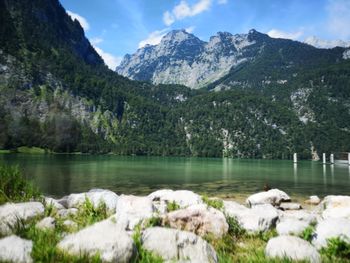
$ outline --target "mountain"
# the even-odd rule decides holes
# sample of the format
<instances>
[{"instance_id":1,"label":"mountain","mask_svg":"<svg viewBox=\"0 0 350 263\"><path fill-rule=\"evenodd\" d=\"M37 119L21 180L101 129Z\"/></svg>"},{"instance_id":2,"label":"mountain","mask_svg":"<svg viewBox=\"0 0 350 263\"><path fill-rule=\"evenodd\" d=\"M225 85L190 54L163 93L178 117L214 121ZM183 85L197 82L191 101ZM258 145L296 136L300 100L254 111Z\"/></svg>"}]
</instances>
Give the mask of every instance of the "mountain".
<instances>
[{"instance_id":1,"label":"mountain","mask_svg":"<svg viewBox=\"0 0 350 263\"><path fill-rule=\"evenodd\" d=\"M339 47L343 47L345 48L350 47L350 41L336 40L326 40L320 39L314 36L312 36L305 39L304 43L311 45L318 48L330 48Z\"/></svg>"},{"instance_id":2,"label":"mountain","mask_svg":"<svg viewBox=\"0 0 350 263\"><path fill-rule=\"evenodd\" d=\"M233 35L227 32L220 32L210 38L209 42L205 42L183 30L176 30L168 33L158 45L139 48L134 55L126 55L116 70L119 74L135 80L149 81L153 83L180 84L193 88L203 87L223 77L232 71L257 65L261 68L258 77L262 80L273 81L284 81L287 76L312 68L335 63L343 58L345 50L340 48L331 50L319 49L306 44L295 41L283 39L275 39L251 29L247 34L239 34ZM271 80L269 75L262 71L265 67L273 68L275 77Z\"/></svg>"},{"instance_id":3,"label":"mountain","mask_svg":"<svg viewBox=\"0 0 350 263\"><path fill-rule=\"evenodd\" d=\"M165 36L159 46L147 46L137 51L139 55L127 56L122 65L134 63L128 70L143 80L149 80L154 77L153 70L171 80L176 75L175 80L190 81L192 87L206 86L202 89L191 89L182 85L152 84L148 82L130 80L108 69L87 39L79 22L70 18L57 0L34 0L30 1L0 0L0 149L15 150L22 146L37 146L51 152L112 153L124 155L159 155L255 158L290 158L295 151L302 158L310 158L324 152L350 151L350 60L345 59L349 51L342 48L325 50L289 40L273 39L254 30L242 35L219 33L207 43L184 31L174 31Z\"/></svg>"}]
</instances>

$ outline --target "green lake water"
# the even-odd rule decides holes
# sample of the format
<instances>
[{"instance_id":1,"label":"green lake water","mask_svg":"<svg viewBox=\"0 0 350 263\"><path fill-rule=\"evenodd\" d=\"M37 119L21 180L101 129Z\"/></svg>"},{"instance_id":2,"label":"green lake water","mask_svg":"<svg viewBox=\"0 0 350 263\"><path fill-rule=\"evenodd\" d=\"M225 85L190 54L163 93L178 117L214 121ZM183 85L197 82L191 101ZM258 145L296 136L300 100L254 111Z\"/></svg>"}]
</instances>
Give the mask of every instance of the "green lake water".
<instances>
[{"instance_id":1,"label":"green lake water","mask_svg":"<svg viewBox=\"0 0 350 263\"><path fill-rule=\"evenodd\" d=\"M302 161L295 165L290 161L272 160L246 160L194 158L136 157L122 157L110 155L95 156L91 155L40 155L18 154L0 154L0 163L17 164L27 177L33 180L43 193L57 197L76 192L82 192L94 188L105 188L114 191L118 194L147 194L160 188L183 189L192 190L199 193L211 195L233 197L240 194L250 194L262 190L266 183L273 188L278 188L285 191L289 194L301 196L316 195L322 196L330 194L350 194L350 167L346 165L323 165L319 162Z\"/></svg>"}]
</instances>

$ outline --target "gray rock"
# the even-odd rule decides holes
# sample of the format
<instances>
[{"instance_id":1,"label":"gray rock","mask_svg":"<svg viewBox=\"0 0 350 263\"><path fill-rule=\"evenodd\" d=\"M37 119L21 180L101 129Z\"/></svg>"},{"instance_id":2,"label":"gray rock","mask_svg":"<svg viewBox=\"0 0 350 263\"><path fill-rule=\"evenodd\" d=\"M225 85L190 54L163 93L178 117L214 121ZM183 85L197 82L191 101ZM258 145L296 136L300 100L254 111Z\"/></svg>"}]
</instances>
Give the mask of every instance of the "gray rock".
<instances>
[{"instance_id":1,"label":"gray rock","mask_svg":"<svg viewBox=\"0 0 350 263\"><path fill-rule=\"evenodd\" d=\"M129 262L135 252L132 238L117 224L110 219L104 220L81 230L79 232L67 235L63 240L58 243L58 248L68 254L77 256L85 253L90 256L92 256L99 253L100 257L103 262Z\"/></svg>"},{"instance_id":2,"label":"gray rock","mask_svg":"<svg viewBox=\"0 0 350 263\"><path fill-rule=\"evenodd\" d=\"M278 205L282 202L290 201L291 199L286 193L280 190L276 189L272 189L264 192L260 192L252 195L247 198L246 203L250 206L252 206L264 204L270 204L274 206Z\"/></svg>"},{"instance_id":3,"label":"gray rock","mask_svg":"<svg viewBox=\"0 0 350 263\"><path fill-rule=\"evenodd\" d=\"M70 208L68 209L64 209L58 210L58 216L62 218L67 218L65 217L76 215L78 213L78 209L76 208Z\"/></svg>"},{"instance_id":4,"label":"gray rock","mask_svg":"<svg viewBox=\"0 0 350 263\"><path fill-rule=\"evenodd\" d=\"M288 210L284 211L280 211L280 221L286 220L289 219L297 220L307 222L308 224L315 223L316 223L319 216L319 215L311 211L303 210Z\"/></svg>"},{"instance_id":5,"label":"gray rock","mask_svg":"<svg viewBox=\"0 0 350 263\"><path fill-rule=\"evenodd\" d=\"M125 229L130 230L134 229L135 226L140 223L146 219L151 218L154 214L155 209L150 198L146 197L141 197L130 195L121 195L119 198L116 211L116 219L119 225L123 226Z\"/></svg>"},{"instance_id":6,"label":"gray rock","mask_svg":"<svg viewBox=\"0 0 350 263\"><path fill-rule=\"evenodd\" d=\"M165 215L164 220L165 224L171 227L192 232L201 236L204 236L208 234L212 234L217 238L221 238L228 230L228 225L225 218L224 214L220 211L211 207L207 207L204 203L203 205L194 205L187 208L178 210Z\"/></svg>"},{"instance_id":7,"label":"gray rock","mask_svg":"<svg viewBox=\"0 0 350 263\"><path fill-rule=\"evenodd\" d=\"M315 237L312 243L319 249L327 246L327 240L331 238L335 238L339 237L345 241L350 243L350 221L349 219L341 218L331 218L320 221L317 225L315 232Z\"/></svg>"},{"instance_id":8,"label":"gray rock","mask_svg":"<svg viewBox=\"0 0 350 263\"><path fill-rule=\"evenodd\" d=\"M78 224L71 220L66 220L63 222L63 226L69 229L74 229L78 227Z\"/></svg>"},{"instance_id":9,"label":"gray rock","mask_svg":"<svg viewBox=\"0 0 350 263\"><path fill-rule=\"evenodd\" d=\"M323 210L322 215L322 217L326 219L329 218L345 218L350 219L350 196L343 196L339 195L335 196L336 195L329 195L331 196L326 196L320 205L320 206Z\"/></svg>"},{"instance_id":10,"label":"gray rock","mask_svg":"<svg viewBox=\"0 0 350 263\"><path fill-rule=\"evenodd\" d=\"M284 202L280 204L279 207L280 209L285 210L298 210L302 209L302 206L298 203L288 202Z\"/></svg>"},{"instance_id":11,"label":"gray rock","mask_svg":"<svg viewBox=\"0 0 350 263\"><path fill-rule=\"evenodd\" d=\"M305 221L301 221L296 219L286 219L286 220L279 222L276 226L276 230L279 235L300 235L309 225L309 223Z\"/></svg>"},{"instance_id":12,"label":"gray rock","mask_svg":"<svg viewBox=\"0 0 350 263\"><path fill-rule=\"evenodd\" d=\"M12 227L15 226L18 220L26 221L35 217L40 216L44 214L44 207L42 203L38 202L27 202L25 203L8 203L4 205L0 206L0 233L7 235L12 233Z\"/></svg>"},{"instance_id":13,"label":"gray rock","mask_svg":"<svg viewBox=\"0 0 350 263\"><path fill-rule=\"evenodd\" d=\"M318 205L321 201L321 200L318 196L314 195L312 196L310 196L308 200L305 201L305 203L313 205Z\"/></svg>"},{"instance_id":14,"label":"gray rock","mask_svg":"<svg viewBox=\"0 0 350 263\"><path fill-rule=\"evenodd\" d=\"M36 224L36 228L44 230L53 229L55 229L56 222L55 218L51 217L47 217L43 219Z\"/></svg>"},{"instance_id":15,"label":"gray rock","mask_svg":"<svg viewBox=\"0 0 350 263\"><path fill-rule=\"evenodd\" d=\"M56 199L48 197L45 197L44 201L45 203L46 208L47 206L51 206L58 210L65 209L65 207L60 203Z\"/></svg>"},{"instance_id":16,"label":"gray rock","mask_svg":"<svg viewBox=\"0 0 350 263\"><path fill-rule=\"evenodd\" d=\"M279 236L269 240L265 249L265 253L267 257L274 258L287 258L293 260L306 260L312 262L312 263L317 262L321 262L321 258L315 247L314 247L308 242L298 237L290 236Z\"/></svg>"},{"instance_id":17,"label":"gray rock","mask_svg":"<svg viewBox=\"0 0 350 263\"><path fill-rule=\"evenodd\" d=\"M165 260L174 261L185 261L202 263L211 262L217 262L217 257L215 251L212 246L205 241L201 238L190 232L182 231L174 229L156 227L145 229L142 235L142 241L143 247L147 250L152 252L160 256Z\"/></svg>"},{"instance_id":18,"label":"gray rock","mask_svg":"<svg viewBox=\"0 0 350 263\"><path fill-rule=\"evenodd\" d=\"M179 190L175 191L167 189L162 189L164 190L159 190L152 193L148 196L152 201L157 202L164 202L165 204L170 202L174 202L178 204L181 208L185 208L192 205L203 204L202 197L197 194L191 191L185 190Z\"/></svg>"},{"instance_id":19,"label":"gray rock","mask_svg":"<svg viewBox=\"0 0 350 263\"><path fill-rule=\"evenodd\" d=\"M33 244L33 242L29 240L22 239L14 235L12 235L7 237L0 239L0 261L4 262L25 263L29 263L33 262L31 255Z\"/></svg>"}]
</instances>

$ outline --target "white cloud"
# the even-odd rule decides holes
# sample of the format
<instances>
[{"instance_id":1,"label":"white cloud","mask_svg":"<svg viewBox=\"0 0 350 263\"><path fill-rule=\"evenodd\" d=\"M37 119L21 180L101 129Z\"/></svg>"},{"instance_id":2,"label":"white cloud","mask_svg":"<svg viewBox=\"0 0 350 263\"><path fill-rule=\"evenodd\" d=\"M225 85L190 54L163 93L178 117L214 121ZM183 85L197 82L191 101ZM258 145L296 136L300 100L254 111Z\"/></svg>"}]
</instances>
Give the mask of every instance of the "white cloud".
<instances>
[{"instance_id":1,"label":"white cloud","mask_svg":"<svg viewBox=\"0 0 350 263\"><path fill-rule=\"evenodd\" d=\"M78 14L71 11L67 10L67 14L71 17L74 22L75 18L80 24L85 31L88 31L90 28L90 26L86 19Z\"/></svg>"},{"instance_id":2,"label":"white cloud","mask_svg":"<svg viewBox=\"0 0 350 263\"><path fill-rule=\"evenodd\" d=\"M171 12L170 11L166 11L163 15L163 21L168 27L172 24L177 20L181 20L187 17L192 17L210 9L212 2L212 0L199 0L198 2L191 6L188 4L186 0L182 0L179 4L175 6Z\"/></svg>"},{"instance_id":3,"label":"white cloud","mask_svg":"<svg viewBox=\"0 0 350 263\"><path fill-rule=\"evenodd\" d=\"M345 39L349 39L350 37L350 1L348 0L328 0L327 11L328 12L327 29L332 35L338 38Z\"/></svg>"},{"instance_id":4,"label":"white cloud","mask_svg":"<svg viewBox=\"0 0 350 263\"><path fill-rule=\"evenodd\" d=\"M275 38L280 38L296 40L300 38L304 33L304 32L300 30L301 31L291 32L287 32L275 29L272 29L267 33L270 37Z\"/></svg>"},{"instance_id":5,"label":"white cloud","mask_svg":"<svg viewBox=\"0 0 350 263\"><path fill-rule=\"evenodd\" d=\"M185 29L185 31L189 33L192 33L195 29L197 27L193 26L191 26Z\"/></svg>"},{"instance_id":6,"label":"white cloud","mask_svg":"<svg viewBox=\"0 0 350 263\"><path fill-rule=\"evenodd\" d=\"M93 45L97 45L103 42L103 39L99 37L95 37L95 38L90 39L91 44Z\"/></svg>"},{"instance_id":7,"label":"white cloud","mask_svg":"<svg viewBox=\"0 0 350 263\"><path fill-rule=\"evenodd\" d=\"M318 48L333 48L337 46L342 47L349 47L350 45L350 41L336 40L323 40L318 38L314 36L312 36L305 39L304 43L314 46Z\"/></svg>"},{"instance_id":8,"label":"white cloud","mask_svg":"<svg viewBox=\"0 0 350 263\"><path fill-rule=\"evenodd\" d=\"M169 30L170 29L166 28L162 30L157 30L149 34L147 38L141 41L140 42L138 46L140 48L141 48L148 44L151 45L155 45L159 44L161 40L166 34Z\"/></svg>"},{"instance_id":9,"label":"white cloud","mask_svg":"<svg viewBox=\"0 0 350 263\"><path fill-rule=\"evenodd\" d=\"M105 63L111 70L115 70L122 60L122 58L120 57L118 57L104 51L99 47L96 45L103 42L103 39L101 38L95 37L97 38L93 38L90 40L93 46L97 53L101 56Z\"/></svg>"}]
</instances>

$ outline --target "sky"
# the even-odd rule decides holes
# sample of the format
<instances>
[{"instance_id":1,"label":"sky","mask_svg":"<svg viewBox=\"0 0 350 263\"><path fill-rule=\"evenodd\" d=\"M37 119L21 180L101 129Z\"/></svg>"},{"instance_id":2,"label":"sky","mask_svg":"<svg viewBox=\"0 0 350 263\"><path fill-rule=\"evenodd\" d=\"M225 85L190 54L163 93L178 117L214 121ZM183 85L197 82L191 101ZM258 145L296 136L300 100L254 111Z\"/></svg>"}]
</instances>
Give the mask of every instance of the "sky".
<instances>
[{"instance_id":1,"label":"sky","mask_svg":"<svg viewBox=\"0 0 350 263\"><path fill-rule=\"evenodd\" d=\"M240 33L246 33L253 28L261 32L266 33L273 37L287 38L302 41L307 40L317 42L319 46L328 47L333 46L336 40L350 41L350 0L59 0L69 15L80 22L88 38L108 66L113 70L119 64L125 54L131 54L146 44L158 44L162 36L171 30L178 29L184 29L207 42L210 37L220 31L226 31L233 34Z\"/></svg>"}]
</instances>

